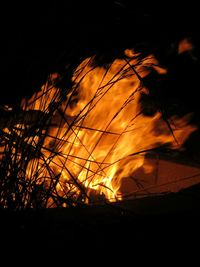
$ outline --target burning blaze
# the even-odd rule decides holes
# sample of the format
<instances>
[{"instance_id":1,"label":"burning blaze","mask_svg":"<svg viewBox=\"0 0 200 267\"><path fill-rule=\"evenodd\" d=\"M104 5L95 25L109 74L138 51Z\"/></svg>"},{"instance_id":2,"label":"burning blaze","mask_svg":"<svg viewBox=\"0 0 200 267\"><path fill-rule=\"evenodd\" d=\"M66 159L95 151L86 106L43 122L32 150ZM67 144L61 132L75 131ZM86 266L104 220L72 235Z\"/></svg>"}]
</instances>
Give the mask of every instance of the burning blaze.
<instances>
[{"instance_id":1,"label":"burning blaze","mask_svg":"<svg viewBox=\"0 0 200 267\"><path fill-rule=\"evenodd\" d=\"M179 148L195 128L188 124L188 118L171 118L167 123L163 119L160 111L152 116L144 116L140 100L142 94L148 94L148 90L143 83L143 78L150 74L152 70L162 75L166 73L166 69L161 68L153 55L144 58L130 50L126 50L124 58L114 60L112 64L106 67L95 66L93 57L85 59L74 72L72 77L73 87L64 93L56 85L56 81L60 79L58 74L52 75L47 83L42 88L40 92L33 95L31 99L23 101L22 106L24 110L39 110L46 114L46 119L40 122L46 125L42 131L42 142L37 136L31 140L32 146L36 147L40 144L40 155L30 160L26 169L26 177L27 181L35 180L36 184L45 187L47 191L52 193L47 202L47 207L53 207L58 205L67 206L69 201L89 203L102 199L110 201L114 201L123 199L123 193L121 189L122 181L128 177L134 176L135 171L143 166L146 153L152 149L167 143L173 148ZM144 166L144 172L151 172L151 166Z\"/></svg>"}]
</instances>

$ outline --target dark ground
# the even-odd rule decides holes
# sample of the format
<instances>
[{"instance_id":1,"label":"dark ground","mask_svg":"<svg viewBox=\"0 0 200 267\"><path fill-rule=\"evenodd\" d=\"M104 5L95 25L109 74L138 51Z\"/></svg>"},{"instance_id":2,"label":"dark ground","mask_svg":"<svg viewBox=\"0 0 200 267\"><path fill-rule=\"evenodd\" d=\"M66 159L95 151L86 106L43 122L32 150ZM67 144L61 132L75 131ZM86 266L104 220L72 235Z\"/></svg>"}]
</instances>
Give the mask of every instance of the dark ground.
<instances>
[{"instance_id":1,"label":"dark ground","mask_svg":"<svg viewBox=\"0 0 200 267\"><path fill-rule=\"evenodd\" d=\"M163 64L171 64L175 62L175 73L178 72L178 79L174 79L174 68L168 79L168 85L164 89L159 99L165 99L164 104L165 106L178 99L178 110L183 113L190 111L194 112L194 122L199 124L199 100L198 96L199 84L199 31L198 27L199 15L199 9L190 2L176 7L168 2L158 4L148 5L125 1L112 1L108 3L97 1L90 2L66 1L65 3L49 1L45 4L28 1L26 5L19 3L7 3L3 8L1 40L4 48L1 49L1 93L0 104L18 105L21 98L30 95L41 86L50 72L62 69L67 61L78 61L80 57L96 53L103 53L108 58L120 54L123 49L140 43L139 49L147 48L154 51ZM189 248L194 249L194 244L199 241L200 234L199 227L200 218L199 213L199 189L198 187L186 194L189 198L182 199L178 194L179 200L174 200L174 196L170 197L169 202L161 202L158 207L159 199L154 202L158 214L146 215L140 214L140 209L135 213L107 207L89 208L80 208L72 210L65 210L32 212L17 214L1 211L1 243L4 249L2 251L22 251L18 255L18 260L23 257L23 251L29 251L31 260L38 252L41 256L48 249L47 258L51 257L68 255L68 249L76 250L83 246L89 255L91 248L96 257L102 259L104 253L109 254L112 245L119 254L111 254L114 258L123 256L133 261L141 255L145 255L148 250L152 251L151 257L156 258L158 250L162 252L162 256L166 259L179 253L180 258L186 256ZM185 56L177 59L174 55L169 59L166 53L183 37L191 37L195 45L195 62ZM199 133L196 133L187 146L192 154L199 160ZM173 200L181 209L170 210L163 214L167 207L172 207ZM127 249L127 253L122 255L118 252L123 248ZM94 251L97 246L100 252ZM147 202L146 210L150 209ZM181 248L182 252L176 252Z\"/></svg>"},{"instance_id":2,"label":"dark ground","mask_svg":"<svg viewBox=\"0 0 200 267\"><path fill-rule=\"evenodd\" d=\"M23 263L26 256L33 262L46 262L51 263L55 260L59 262L73 260L77 262L85 260L93 255L98 259L98 263L104 264L106 258L110 261L124 264L133 261L147 261L160 262L161 258L165 257L165 262L177 260L181 262L189 259L190 263L198 256L198 244L200 236L199 225L200 221L199 198L199 187L194 187L192 195L190 190L177 195L124 202L123 205L105 206L81 207L65 209L56 209L20 212L11 212L4 210L1 211L1 257L8 255L19 255L15 258L7 256L7 262L9 263L14 259L15 262ZM90 264L94 264L90 259Z\"/></svg>"}]
</instances>

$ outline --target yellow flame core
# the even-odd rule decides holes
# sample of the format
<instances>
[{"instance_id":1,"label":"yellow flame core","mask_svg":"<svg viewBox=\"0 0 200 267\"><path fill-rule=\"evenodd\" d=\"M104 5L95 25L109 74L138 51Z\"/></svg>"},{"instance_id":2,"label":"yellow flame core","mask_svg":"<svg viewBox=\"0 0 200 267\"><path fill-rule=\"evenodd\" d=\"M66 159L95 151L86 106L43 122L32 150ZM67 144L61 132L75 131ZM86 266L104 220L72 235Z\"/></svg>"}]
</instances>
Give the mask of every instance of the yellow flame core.
<instances>
[{"instance_id":1,"label":"yellow flame core","mask_svg":"<svg viewBox=\"0 0 200 267\"><path fill-rule=\"evenodd\" d=\"M52 183L52 179L57 181L55 190L61 197L70 196L78 198L83 189L86 195L84 202L88 203L92 194L105 197L109 202L122 199L123 195L120 189L122 180L132 175L137 169L142 167L146 151L162 144L171 144L172 149L180 146L195 129L193 126L188 125L188 118L173 118L173 136L168 126L162 119L160 111L150 117L143 115L140 102L141 93L148 93L141 80L154 69L160 74L164 74L168 71L161 68L153 55L141 59L131 50L126 50L124 59L117 59L107 67L94 67L93 58L86 58L78 67L72 76L73 86L71 91L59 107L60 113L65 114L63 118L59 117L58 111L55 111L54 118L60 118L56 126L49 127L48 132L44 140L42 152L44 159L34 159L29 162L26 174L28 179L37 174L38 183ZM46 83L40 92L36 94L28 101L23 101L22 108L40 110L48 113L50 103L52 98L59 99L59 89ZM53 205L53 199L49 199L49 206ZM150 172L152 168L147 168L145 172ZM58 78L55 74L52 79Z\"/></svg>"}]
</instances>

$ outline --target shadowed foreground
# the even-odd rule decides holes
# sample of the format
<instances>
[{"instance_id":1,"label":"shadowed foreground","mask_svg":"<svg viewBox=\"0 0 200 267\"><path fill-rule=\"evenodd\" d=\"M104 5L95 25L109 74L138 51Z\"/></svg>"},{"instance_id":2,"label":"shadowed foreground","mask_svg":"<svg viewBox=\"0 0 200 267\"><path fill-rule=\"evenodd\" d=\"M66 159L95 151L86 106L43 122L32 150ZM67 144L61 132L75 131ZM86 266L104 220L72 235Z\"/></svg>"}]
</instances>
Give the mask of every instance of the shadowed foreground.
<instances>
[{"instance_id":1,"label":"shadowed foreground","mask_svg":"<svg viewBox=\"0 0 200 267\"><path fill-rule=\"evenodd\" d=\"M49 251L53 250L55 254L60 253L87 251L94 251L99 248L120 251L124 249L135 251L135 254L151 250L153 247L157 250L170 244L170 248L184 246L185 249L199 239L200 235L199 230L200 215L199 204L199 198L200 186L195 186L191 188L183 190L178 193L162 196L152 197L135 200L130 200L110 205L84 206L73 208L62 209L30 210L22 212L11 212L7 210L1 210L1 243L3 250L16 252L20 251L28 255L33 255L33 250L42 251Z\"/></svg>"}]
</instances>

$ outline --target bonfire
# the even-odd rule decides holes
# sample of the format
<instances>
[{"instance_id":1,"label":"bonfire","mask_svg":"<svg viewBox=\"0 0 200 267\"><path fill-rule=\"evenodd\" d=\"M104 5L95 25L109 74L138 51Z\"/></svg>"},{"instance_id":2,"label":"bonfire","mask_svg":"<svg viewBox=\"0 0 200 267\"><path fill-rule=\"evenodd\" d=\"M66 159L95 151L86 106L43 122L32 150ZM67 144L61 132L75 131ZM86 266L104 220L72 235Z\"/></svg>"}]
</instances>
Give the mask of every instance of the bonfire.
<instances>
[{"instance_id":1,"label":"bonfire","mask_svg":"<svg viewBox=\"0 0 200 267\"><path fill-rule=\"evenodd\" d=\"M144 96L148 97L149 89L145 81L153 72L160 76L166 75L168 70L160 65L154 54L144 55L128 48L124 53L123 57L114 59L111 63L98 66L94 55L85 59L73 70L69 83L65 84L65 80L62 74L56 73L51 73L40 91L35 93L30 99L22 99L20 112L13 114L13 109L5 106L7 118L1 118L1 152L0 159L1 177L0 184L1 192L0 199L1 207L19 209L43 207L41 208L63 207L121 201L127 198L147 197L152 193L160 194L166 192L157 179L152 181L152 174L155 170L155 162L146 161L147 155L163 147L178 151L190 135L198 128L190 123L190 115L166 117L162 110L157 109L148 114L142 100ZM179 49L179 54L191 47L185 42ZM168 186L167 190L172 190Z\"/></svg>"}]
</instances>

